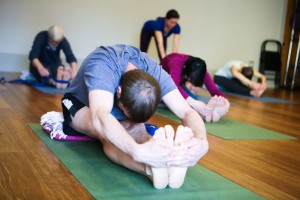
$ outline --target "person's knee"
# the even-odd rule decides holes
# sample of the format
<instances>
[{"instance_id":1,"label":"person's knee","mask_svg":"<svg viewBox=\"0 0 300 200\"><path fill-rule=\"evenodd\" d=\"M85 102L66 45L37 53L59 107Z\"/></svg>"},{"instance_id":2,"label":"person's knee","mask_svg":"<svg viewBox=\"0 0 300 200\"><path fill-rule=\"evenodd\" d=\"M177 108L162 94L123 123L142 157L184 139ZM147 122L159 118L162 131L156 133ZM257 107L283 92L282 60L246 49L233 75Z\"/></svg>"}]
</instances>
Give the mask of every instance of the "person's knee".
<instances>
[{"instance_id":1,"label":"person's knee","mask_svg":"<svg viewBox=\"0 0 300 200\"><path fill-rule=\"evenodd\" d=\"M70 70L67 69L63 71L63 76L64 80L69 80L71 76L71 74Z\"/></svg>"},{"instance_id":2,"label":"person's knee","mask_svg":"<svg viewBox=\"0 0 300 200\"><path fill-rule=\"evenodd\" d=\"M117 152L116 152L117 150L115 146L113 144L106 140L102 140L101 142L103 147L103 150L106 156L110 159L115 162L119 160Z\"/></svg>"}]
</instances>

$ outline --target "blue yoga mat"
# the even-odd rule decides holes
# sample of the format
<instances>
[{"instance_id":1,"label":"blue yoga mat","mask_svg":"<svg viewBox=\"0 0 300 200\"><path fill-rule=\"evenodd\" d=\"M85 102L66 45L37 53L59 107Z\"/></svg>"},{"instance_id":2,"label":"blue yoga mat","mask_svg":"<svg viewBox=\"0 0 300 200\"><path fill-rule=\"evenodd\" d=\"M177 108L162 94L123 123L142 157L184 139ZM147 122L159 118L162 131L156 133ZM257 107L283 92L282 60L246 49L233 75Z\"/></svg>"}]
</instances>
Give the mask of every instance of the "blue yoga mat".
<instances>
[{"instance_id":1,"label":"blue yoga mat","mask_svg":"<svg viewBox=\"0 0 300 200\"><path fill-rule=\"evenodd\" d=\"M257 101L268 103L284 103L289 104L296 103L296 102L289 100L282 99L278 98L270 97L266 96L256 97L244 95L239 94L231 92L224 88L218 85L217 86L223 93L234 96L243 98Z\"/></svg>"},{"instance_id":2,"label":"blue yoga mat","mask_svg":"<svg viewBox=\"0 0 300 200\"><path fill-rule=\"evenodd\" d=\"M266 96L256 97L243 95L230 92L226 91L227 92L223 91L226 94L239 97L252 100L268 103L281 103L292 104L297 102L295 102L290 100L286 100L278 98L270 97Z\"/></svg>"},{"instance_id":3,"label":"blue yoga mat","mask_svg":"<svg viewBox=\"0 0 300 200\"><path fill-rule=\"evenodd\" d=\"M67 89L58 89L53 86L51 86L47 84L41 83L34 81L28 81L20 79L16 79L18 80L12 80L8 82L13 83L25 84L31 86L40 91L47 94L63 94L67 92Z\"/></svg>"},{"instance_id":4,"label":"blue yoga mat","mask_svg":"<svg viewBox=\"0 0 300 200\"><path fill-rule=\"evenodd\" d=\"M67 89L58 89L54 87L48 86L32 86L35 88L40 91L44 93L51 94L63 94L67 92Z\"/></svg>"}]
</instances>

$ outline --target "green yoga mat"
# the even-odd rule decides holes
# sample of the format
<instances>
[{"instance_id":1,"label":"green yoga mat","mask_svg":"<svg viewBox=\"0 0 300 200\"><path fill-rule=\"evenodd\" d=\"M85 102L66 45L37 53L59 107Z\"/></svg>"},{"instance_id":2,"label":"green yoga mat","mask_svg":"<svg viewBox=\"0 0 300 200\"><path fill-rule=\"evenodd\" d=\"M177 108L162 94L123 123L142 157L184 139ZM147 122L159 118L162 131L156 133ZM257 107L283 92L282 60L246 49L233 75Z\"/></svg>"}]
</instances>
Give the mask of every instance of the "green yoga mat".
<instances>
[{"instance_id":1,"label":"green yoga mat","mask_svg":"<svg viewBox=\"0 0 300 200\"><path fill-rule=\"evenodd\" d=\"M263 128L245 123L233 120L226 118L222 118L219 122L215 123L207 123L205 124L207 132L212 135L219 137L223 139L232 140L271 140L298 139L296 138ZM181 122L177 116L173 114L170 110L164 107L158 107L155 113L164 117L180 123Z\"/></svg>"},{"instance_id":2,"label":"green yoga mat","mask_svg":"<svg viewBox=\"0 0 300 200\"><path fill-rule=\"evenodd\" d=\"M186 199L190 200L197 199L217 199L232 200L249 199L254 200L263 198L254 193L219 175L199 165L189 168L186 177L184 185L179 189L175 189L167 188L162 190L158 190L154 188L148 178L142 175L127 169L110 161L103 153L101 144L97 141L61 141L51 140L49 136L44 132L39 124L28 124L34 132L52 151L90 193L97 199L115 199L134 200L147 199L179 200Z\"/></svg>"}]
</instances>

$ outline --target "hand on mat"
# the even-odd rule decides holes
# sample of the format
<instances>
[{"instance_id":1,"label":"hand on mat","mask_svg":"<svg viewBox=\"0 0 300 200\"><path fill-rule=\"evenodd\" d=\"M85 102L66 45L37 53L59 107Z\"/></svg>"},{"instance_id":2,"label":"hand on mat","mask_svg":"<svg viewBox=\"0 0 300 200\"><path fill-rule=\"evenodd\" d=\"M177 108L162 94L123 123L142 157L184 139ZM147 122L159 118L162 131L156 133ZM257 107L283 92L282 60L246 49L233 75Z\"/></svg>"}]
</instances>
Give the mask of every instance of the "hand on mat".
<instances>
[{"instance_id":1,"label":"hand on mat","mask_svg":"<svg viewBox=\"0 0 300 200\"><path fill-rule=\"evenodd\" d=\"M194 137L192 139L186 142L181 144L181 146L177 147L177 151L173 152L170 157L181 157L181 160L177 161L168 162L168 166L187 167L194 166L208 151L209 145L207 140L201 139Z\"/></svg>"}]
</instances>

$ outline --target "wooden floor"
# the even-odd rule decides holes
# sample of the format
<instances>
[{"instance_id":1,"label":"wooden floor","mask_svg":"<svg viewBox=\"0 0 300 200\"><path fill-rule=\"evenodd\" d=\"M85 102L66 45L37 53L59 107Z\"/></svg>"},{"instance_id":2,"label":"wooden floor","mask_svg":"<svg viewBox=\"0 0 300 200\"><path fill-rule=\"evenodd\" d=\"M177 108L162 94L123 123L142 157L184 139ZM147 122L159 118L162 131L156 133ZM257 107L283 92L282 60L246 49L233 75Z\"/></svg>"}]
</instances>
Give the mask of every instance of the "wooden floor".
<instances>
[{"instance_id":1,"label":"wooden floor","mask_svg":"<svg viewBox=\"0 0 300 200\"><path fill-rule=\"evenodd\" d=\"M0 86L0 199L94 199L89 193L64 166L39 138L34 134L27 124L39 122L40 116L49 111L61 111L60 102L62 95L51 95L42 93L28 86L8 83ZM267 199L300 199L300 140L248 140L244 141L224 140L208 134L210 149L208 153L199 163L209 169L258 194ZM230 111L226 117L241 121L300 138L300 91L276 90L268 90L266 95L296 101L297 104L265 103L242 99L237 97L229 96L229 100L237 103ZM155 116L149 121L158 125L170 124L175 126L179 125L159 116Z\"/></svg>"}]
</instances>

